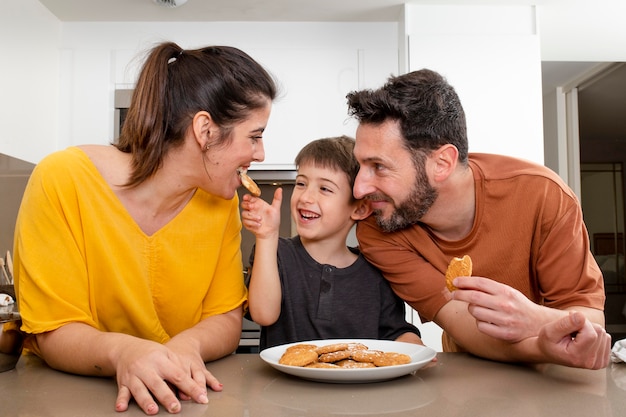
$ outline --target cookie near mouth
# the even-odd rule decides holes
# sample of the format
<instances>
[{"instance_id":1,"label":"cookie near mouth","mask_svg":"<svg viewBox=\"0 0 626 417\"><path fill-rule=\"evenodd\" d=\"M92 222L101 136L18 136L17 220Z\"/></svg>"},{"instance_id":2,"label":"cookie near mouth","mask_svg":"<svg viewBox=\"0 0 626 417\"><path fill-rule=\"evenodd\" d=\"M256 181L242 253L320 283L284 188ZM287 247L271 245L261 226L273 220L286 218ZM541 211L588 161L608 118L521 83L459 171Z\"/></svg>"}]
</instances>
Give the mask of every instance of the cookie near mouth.
<instances>
[{"instance_id":1,"label":"cookie near mouth","mask_svg":"<svg viewBox=\"0 0 626 417\"><path fill-rule=\"evenodd\" d=\"M258 197L261 195L261 191L257 184L248 176L245 170L239 168L238 173L239 175L243 186L254 196Z\"/></svg>"}]
</instances>

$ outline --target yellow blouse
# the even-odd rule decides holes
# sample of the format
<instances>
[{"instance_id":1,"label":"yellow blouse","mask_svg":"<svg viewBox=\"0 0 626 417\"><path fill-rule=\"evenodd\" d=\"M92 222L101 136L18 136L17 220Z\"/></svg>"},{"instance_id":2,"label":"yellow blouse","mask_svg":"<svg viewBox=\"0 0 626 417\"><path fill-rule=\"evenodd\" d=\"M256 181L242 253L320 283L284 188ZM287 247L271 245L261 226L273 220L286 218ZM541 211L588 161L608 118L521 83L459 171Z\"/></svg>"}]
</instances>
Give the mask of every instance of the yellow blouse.
<instances>
[{"instance_id":1,"label":"yellow blouse","mask_svg":"<svg viewBox=\"0 0 626 417\"><path fill-rule=\"evenodd\" d=\"M247 293L243 280L240 241L241 223L237 197L226 201L198 189L186 207L170 222L150 237L143 233L84 152L78 148L72 147L48 156L37 165L26 188L16 225L14 263L19 306L23 321L22 330L34 334L50 331L70 322L82 322L103 331L124 333L163 343L178 333L193 326L206 317L227 312L240 306L246 301ZM37 348L27 340L25 347Z\"/></svg>"}]
</instances>

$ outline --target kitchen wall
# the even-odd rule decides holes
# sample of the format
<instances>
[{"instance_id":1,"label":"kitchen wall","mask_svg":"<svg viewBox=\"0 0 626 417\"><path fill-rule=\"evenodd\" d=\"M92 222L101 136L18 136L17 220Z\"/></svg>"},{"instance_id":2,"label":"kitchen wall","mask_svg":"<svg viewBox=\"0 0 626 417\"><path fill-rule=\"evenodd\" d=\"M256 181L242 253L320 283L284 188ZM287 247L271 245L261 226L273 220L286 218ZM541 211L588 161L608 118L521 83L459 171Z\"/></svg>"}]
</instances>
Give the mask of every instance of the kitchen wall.
<instances>
[{"instance_id":1,"label":"kitchen wall","mask_svg":"<svg viewBox=\"0 0 626 417\"><path fill-rule=\"evenodd\" d=\"M466 86L471 98L463 98L470 119L480 115L481 122L472 131L487 133L490 139L482 143L481 135L472 133L472 149L492 149L541 161L543 138L536 130L540 102L534 102L535 86L529 97L517 87L516 77L521 74L535 79L540 61L626 61L626 27L621 20L626 13L626 5L619 0L553 0L515 12L516 18L527 12L527 21L536 26L525 34L540 44L537 49L524 42L525 60L515 60L517 72L512 74L507 59L515 57L518 44L509 44L491 52L488 74L476 72L459 49L450 49L450 39L467 39L467 31L480 31L482 25L492 28L510 9L478 8L467 15L468 8L451 6L442 14L424 6L407 6L408 14L399 22L367 23L121 23L59 22L37 0L1 1L0 30L3 52L0 56L0 88L3 98L0 102L0 152L36 163L49 152L77 143L106 143L112 139L113 90L132 82L136 62L131 58L157 40L171 39L190 47L211 43L229 43L270 58L281 57L280 50L298 53L295 58L285 55L284 79L310 83L312 93L319 85L328 89L329 83L318 84L320 70L327 81L336 76L333 88L314 95L313 104L319 98L332 97L330 104L321 103L306 111L290 104L276 108L268 127L268 137L273 123L289 125L288 135L281 140L287 143L329 134L352 133L354 127L345 121L345 114L339 111L339 97L351 88L381 84L389 73L425 63L440 63ZM526 112L506 111L509 105L519 99L519 95L530 98L531 125L523 139L511 139L520 126L526 127ZM499 99L471 104L481 88L491 88L490 76L498 81ZM489 112L491 108L505 111L492 114L519 117L518 123L490 123ZM429 23L428 40L415 49L410 47L409 40L426 40L416 22ZM278 164L290 164L292 151L299 144L290 144ZM438 329L427 328L427 338L437 343ZM503 38L504 34L491 30L485 37ZM361 79L349 73L356 67L360 71ZM322 71L334 63L333 72ZM482 76L472 85L472 75ZM346 60L345 53L355 53L352 58ZM389 71L383 60L397 70ZM342 74L341 64L349 70Z\"/></svg>"},{"instance_id":2,"label":"kitchen wall","mask_svg":"<svg viewBox=\"0 0 626 417\"><path fill-rule=\"evenodd\" d=\"M538 1L537 11L538 29L540 35L541 53L541 61L588 61L597 62L626 61L626 25L624 25L624 16L626 16L626 3L622 0L550 0L546 1Z\"/></svg>"},{"instance_id":3,"label":"kitchen wall","mask_svg":"<svg viewBox=\"0 0 626 417\"><path fill-rule=\"evenodd\" d=\"M352 90L376 86L391 73L398 73L397 23L244 23L200 23L196 22L178 23L87 23L73 22L64 24L61 46L61 73L70 75L61 78L60 99L67 115L61 117L62 145L67 146L87 142L107 144L113 139L113 93L116 88L132 88L145 52L157 42L170 39L185 48L193 48L210 44L227 44L241 48L260 62L277 78L282 93L275 102L264 137L266 160L263 164L264 169L293 169L293 161L300 148L313 139L343 134L354 135L355 124L348 120L345 95Z\"/></svg>"},{"instance_id":4,"label":"kitchen wall","mask_svg":"<svg viewBox=\"0 0 626 417\"><path fill-rule=\"evenodd\" d=\"M34 164L0 153L0 194L0 257L4 258L7 251L13 252L13 237L16 219L19 207L25 187L32 171Z\"/></svg>"},{"instance_id":5,"label":"kitchen wall","mask_svg":"<svg viewBox=\"0 0 626 417\"><path fill-rule=\"evenodd\" d=\"M409 69L414 70L422 68L432 68L444 75L455 88L465 109L470 152L500 153L543 163L542 120L541 62L535 12L532 6L475 6L410 4L407 8L409 47ZM440 30L450 24L454 27L454 31Z\"/></svg>"},{"instance_id":6,"label":"kitchen wall","mask_svg":"<svg viewBox=\"0 0 626 417\"><path fill-rule=\"evenodd\" d=\"M92 83L93 76L85 71L94 69L67 66L68 55L73 53L67 40L79 42L84 36L85 42L92 43L94 51L116 46L129 52L140 51L153 40L172 34L174 38L203 44L207 33L216 33L218 41L234 39L243 44L253 38L265 43L267 49L288 42L292 45L305 44L323 49L340 38L360 38L364 36L361 31L354 33L330 30L327 24L294 24L302 27L301 35L293 36L293 32L282 32L281 23L217 25L213 23L181 25L162 23L144 25L112 23L101 26L91 23L77 24L60 22L36 0L1 0L0 31L3 52L0 57L0 89L3 97L0 108L0 152L34 162L50 152L76 142L105 142L112 136L111 115L97 108L77 114L69 108L78 97L86 110L99 100L103 87ZM619 0L549 0L535 6L540 47L540 59L546 61L626 61L626 27L620 19L626 14L626 3ZM391 27L400 35L391 40L385 34L381 43L400 48L399 60L402 64L408 53L406 34L411 31L410 22L403 21ZM447 21L438 29L441 34L458 34L458 24L472 20L461 15ZM315 75L313 68L303 66L299 71L314 79ZM107 64L99 70L105 72L114 70ZM104 87L105 95L111 95L111 85ZM269 36L260 35L269 29L273 34ZM330 26L341 27L342 22ZM379 74L375 78L385 78Z\"/></svg>"},{"instance_id":7,"label":"kitchen wall","mask_svg":"<svg viewBox=\"0 0 626 417\"><path fill-rule=\"evenodd\" d=\"M57 149L58 145L60 115L59 90L60 85L59 46L62 24L42 5L36 0L0 0L0 99L0 152L9 155L32 162L37 162L45 155Z\"/></svg>"}]
</instances>

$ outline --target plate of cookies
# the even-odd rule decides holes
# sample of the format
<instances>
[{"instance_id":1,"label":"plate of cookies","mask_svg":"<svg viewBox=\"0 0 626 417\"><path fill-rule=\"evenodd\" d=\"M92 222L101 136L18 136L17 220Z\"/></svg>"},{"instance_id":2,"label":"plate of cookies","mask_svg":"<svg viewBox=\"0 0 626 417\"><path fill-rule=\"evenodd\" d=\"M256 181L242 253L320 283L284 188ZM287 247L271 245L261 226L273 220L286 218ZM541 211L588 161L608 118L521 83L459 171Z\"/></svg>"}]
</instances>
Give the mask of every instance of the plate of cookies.
<instances>
[{"instance_id":1,"label":"plate of cookies","mask_svg":"<svg viewBox=\"0 0 626 417\"><path fill-rule=\"evenodd\" d=\"M412 373L429 363L437 355L434 350L425 346L409 343L382 340L366 339L328 339L297 342L273 347L263 350L260 354L261 359L276 369L285 373L313 381L339 383L365 383L382 381L392 379Z\"/></svg>"}]
</instances>

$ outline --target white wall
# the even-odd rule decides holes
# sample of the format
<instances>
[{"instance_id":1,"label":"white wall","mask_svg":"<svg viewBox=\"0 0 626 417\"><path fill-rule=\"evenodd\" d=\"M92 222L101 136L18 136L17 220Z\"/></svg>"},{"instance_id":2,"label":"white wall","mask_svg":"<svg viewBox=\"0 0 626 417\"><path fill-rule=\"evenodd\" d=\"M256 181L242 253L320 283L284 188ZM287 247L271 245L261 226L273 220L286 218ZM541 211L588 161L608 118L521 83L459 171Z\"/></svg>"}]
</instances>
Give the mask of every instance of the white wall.
<instances>
[{"instance_id":1,"label":"white wall","mask_svg":"<svg viewBox=\"0 0 626 417\"><path fill-rule=\"evenodd\" d=\"M355 33L340 30L341 24L286 24L292 29L285 32L277 29L283 24L259 24L216 23L178 24L165 23L151 24L119 23L61 23L36 0L1 0L0 29L3 51L0 55L0 90L3 98L0 102L0 152L35 162L47 153L77 142L106 142L112 137L112 83L104 87L87 84L88 75L74 85L79 90L68 93L69 80L81 69L72 63L75 55L83 59L89 58L85 51L72 49L73 43L92 42L95 48L116 49L116 53L107 57L105 66L96 69L94 76L101 72L112 71L113 60L126 59L158 39L175 39L191 47L219 41L233 41L241 45L271 49L278 45L297 48L304 44L321 50L357 44L360 39L369 47L379 46L383 49L400 47L400 59L403 66L408 47L404 47L408 38L403 33L409 22L400 22L396 34L391 34L396 26ZM541 61L626 61L626 25L622 24L626 11L626 2L619 0L553 0L536 5ZM460 15L454 23L443 21L439 29L441 33L458 34L457 23L470 20ZM387 74L372 74L372 84L381 84ZM306 69L301 72L303 78L315 79L315 73ZM105 91L107 103L104 110L98 94ZM84 101L84 110L76 111L71 108ZM423 21L436 20L437 16L426 14ZM64 92L64 97L58 96L61 86ZM89 112L90 104L98 104ZM109 82L116 77L110 73ZM376 39L382 29L383 35Z\"/></svg>"},{"instance_id":2,"label":"white wall","mask_svg":"<svg viewBox=\"0 0 626 417\"><path fill-rule=\"evenodd\" d=\"M0 152L36 163L46 154L65 147L85 143L108 143L113 140L114 90L133 86L144 52L160 41L171 40L188 49L213 44L225 44L240 47L262 63L277 77L283 93L275 103L265 136L266 154L265 168L291 168L294 157L302 145L316 138L341 134L353 135L356 125L347 115L345 96L351 90L375 86L391 74L398 72L398 50L397 23L266 23L238 22L216 23L60 22L35 0L16 2L1 1L10 5L8 12L0 15L0 26L5 39L10 39L17 53L2 54L3 81L3 115L1 123Z\"/></svg>"},{"instance_id":3,"label":"white wall","mask_svg":"<svg viewBox=\"0 0 626 417\"><path fill-rule=\"evenodd\" d=\"M212 44L225 44L238 47L249 53L276 76L281 86L282 95L275 103L264 138L267 157L262 168L291 168L296 154L303 145L316 138L343 134L354 135L356 124L347 117L346 94L352 90L376 85L392 73L398 73L397 23L137 23L63 23L61 100L64 104L60 130L60 147L86 143L109 143L113 138L113 95L115 88L132 88L145 51L161 40L171 40L188 49Z\"/></svg>"},{"instance_id":4,"label":"white wall","mask_svg":"<svg viewBox=\"0 0 626 417\"><path fill-rule=\"evenodd\" d=\"M538 27L541 41L541 57L543 61L595 61L599 62L626 61L626 25L624 21L626 14L626 3L622 0L549 0L537 6Z\"/></svg>"},{"instance_id":5,"label":"white wall","mask_svg":"<svg viewBox=\"0 0 626 417\"><path fill-rule=\"evenodd\" d=\"M441 73L456 90L465 109L470 152L481 152L505 154L543 163L542 113L541 94L541 60L533 6L432 6L412 5L407 8L410 24L409 43L410 69L428 68Z\"/></svg>"},{"instance_id":6,"label":"white wall","mask_svg":"<svg viewBox=\"0 0 626 417\"><path fill-rule=\"evenodd\" d=\"M59 73L59 59L58 44L61 28L60 22L43 6L36 0L0 0L0 152L29 161L37 161L43 156L57 149L57 128L59 121L58 105Z\"/></svg>"}]
</instances>

